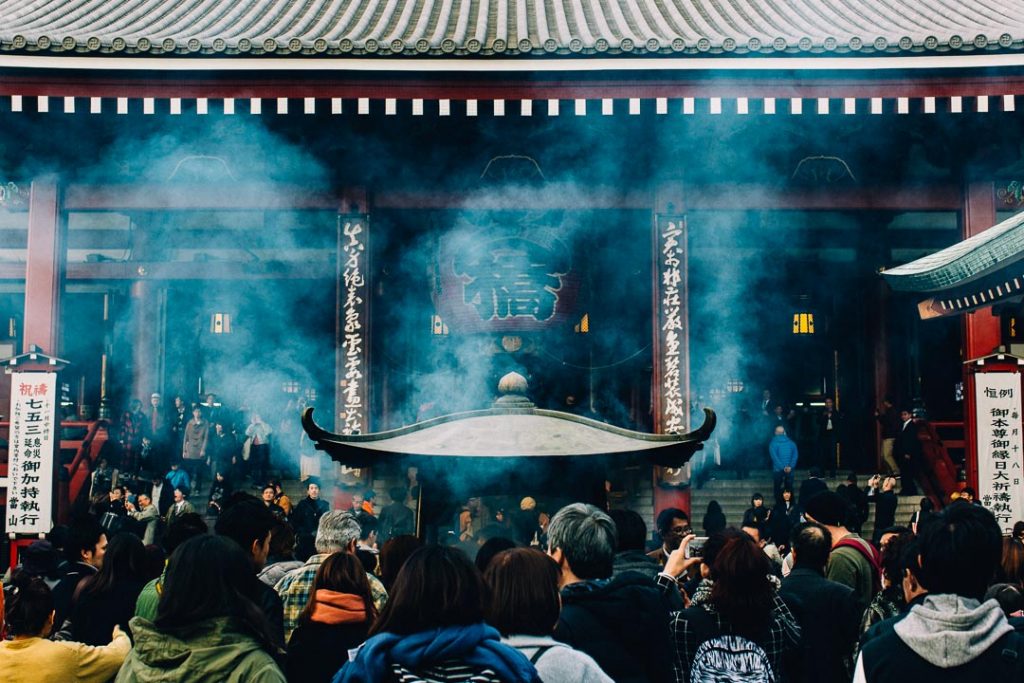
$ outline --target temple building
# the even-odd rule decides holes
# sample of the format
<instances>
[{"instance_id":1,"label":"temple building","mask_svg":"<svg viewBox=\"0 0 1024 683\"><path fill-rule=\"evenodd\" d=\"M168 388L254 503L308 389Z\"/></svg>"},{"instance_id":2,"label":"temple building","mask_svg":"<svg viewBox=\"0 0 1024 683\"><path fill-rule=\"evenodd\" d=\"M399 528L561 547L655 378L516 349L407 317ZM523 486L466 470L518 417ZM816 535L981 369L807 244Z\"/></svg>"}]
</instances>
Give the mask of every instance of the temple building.
<instances>
[{"instance_id":1,"label":"temple building","mask_svg":"<svg viewBox=\"0 0 1024 683\"><path fill-rule=\"evenodd\" d=\"M804 2L678 0L540 1L131 0L120 2L0 0L0 321L0 357L34 350L68 361L57 382L66 419L117 416L135 399L202 401L207 393L273 417L279 448L300 450L299 404L315 405L316 423L338 435L370 435L493 406L501 378L518 373L536 410L562 411L631 434L693 433L713 408L718 426L697 459L766 467L763 426L778 402L802 454L822 449L817 419L826 398L838 408L843 430L823 460L830 469L877 471L880 454L875 410L888 395L899 405L923 406L948 437L956 464L977 478L962 362L983 357L1024 334L1018 292L1024 272L992 272L1000 253L1017 262L1024 178L1024 0L955 3L940 14L925 0ZM650 513L668 505L688 506L692 469L625 457L602 474L619 500ZM942 257L901 277L899 267L948 248L970 250L970 263ZM0 414L8 419L10 383L0 379Z\"/></svg>"}]
</instances>

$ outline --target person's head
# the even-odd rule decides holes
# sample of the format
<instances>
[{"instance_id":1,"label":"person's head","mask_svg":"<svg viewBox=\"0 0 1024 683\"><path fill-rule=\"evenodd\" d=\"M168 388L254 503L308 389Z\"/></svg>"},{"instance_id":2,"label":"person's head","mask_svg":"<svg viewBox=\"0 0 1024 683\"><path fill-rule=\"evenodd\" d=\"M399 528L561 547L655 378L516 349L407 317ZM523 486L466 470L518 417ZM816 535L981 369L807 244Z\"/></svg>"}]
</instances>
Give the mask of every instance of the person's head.
<instances>
[{"instance_id":1,"label":"person's head","mask_svg":"<svg viewBox=\"0 0 1024 683\"><path fill-rule=\"evenodd\" d=\"M970 503L974 501L976 497L976 492L972 487L966 486L961 491L961 499L963 499Z\"/></svg>"},{"instance_id":2,"label":"person's head","mask_svg":"<svg viewBox=\"0 0 1024 683\"><path fill-rule=\"evenodd\" d=\"M786 431L785 432L785 427L781 425L775 426L774 433L776 436L780 436L785 435Z\"/></svg>"},{"instance_id":3,"label":"person's head","mask_svg":"<svg viewBox=\"0 0 1024 683\"><path fill-rule=\"evenodd\" d=\"M296 542L296 535L291 525L285 522L278 521L278 523L271 529L269 551L268 557L271 557L282 560L292 558Z\"/></svg>"},{"instance_id":4,"label":"person's head","mask_svg":"<svg viewBox=\"0 0 1024 683\"><path fill-rule=\"evenodd\" d=\"M996 600L999 604L1004 614L1008 617L1017 616L1021 616L1021 611L1024 610L1024 592L1019 584L1007 583L997 583L989 587L984 597L986 601L992 599Z\"/></svg>"},{"instance_id":5,"label":"person's head","mask_svg":"<svg viewBox=\"0 0 1024 683\"><path fill-rule=\"evenodd\" d=\"M400 486L396 486L391 488L390 487L388 494L393 503L401 504L405 501L407 493L407 488Z\"/></svg>"},{"instance_id":6,"label":"person's head","mask_svg":"<svg viewBox=\"0 0 1024 683\"><path fill-rule=\"evenodd\" d=\"M806 522L797 525L791 530L790 539L793 554L794 568L809 569L824 575L832 545L832 538L828 529L821 525L813 522Z\"/></svg>"},{"instance_id":7,"label":"person's head","mask_svg":"<svg viewBox=\"0 0 1024 683\"><path fill-rule=\"evenodd\" d=\"M184 514L174 520L167 529L162 538L162 547L167 556L171 555L176 548L192 537L207 534L208 526L199 514L194 512Z\"/></svg>"},{"instance_id":8,"label":"person's head","mask_svg":"<svg viewBox=\"0 0 1024 683\"><path fill-rule=\"evenodd\" d=\"M920 584L931 594L953 594L980 600L999 567L1002 553L1002 541L1000 529L991 512L980 506L958 503L954 503L925 521L919 530Z\"/></svg>"},{"instance_id":9,"label":"person's head","mask_svg":"<svg viewBox=\"0 0 1024 683\"><path fill-rule=\"evenodd\" d=\"M104 554L103 563L98 573L87 579L83 587L83 593L102 595L111 590L116 584L140 579L146 574L146 560L144 546L138 536L123 532L112 536Z\"/></svg>"},{"instance_id":10,"label":"person's head","mask_svg":"<svg viewBox=\"0 0 1024 683\"><path fill-rule=\"evenodd\" d=\"M532 548L516 548L506 550L495 556L484 574L484 579L488 592L484 610L486 621L505 636L516 634L540 636L550 636L558 619L561 606L559 591L560 572L557 564L544 553Z\"/></svg>"},{"instance_id":11,"label":"person's head","mask_svg":"<svg viewBox=\"0 0 1024 683\"><path fill-rule=\"evenodd\" d=\"M407 560L397 575L387 602L378 619L370 630L370 636L384 632L405 635L442 628L474 624L483 621L482 601L484 594L482 580L476 567L462 551L456 548L434 545L428 545L414 552Z\"/></svg>"},{"instance_id":12,"label":"person's head","mask_svg":"<svg viewBox=\"0 0 1024 683\"><path fill-rule=\"evenodd\" d=\"M854 486L856 486L858 482L858 478L855 472L852 471L847 475L846 480L847 484Z\"/></svg>"},{"instance_id":13,"label":"person's head","mask_svg":"<svg viewBox=\"0 0 1024 683\"><path fill-rule=\"evenodd\" d=\"M153 393L150 397L150 402L153 407L159 407L162 402L162 396L158 393Z\"/></svg>"},{"instance_id":14,"label":"person's head","mask_svg":"<svg viewBox=\"0 0 1024 683\"><path fill-rule=\"evenodd\" d=\"M633 510L615 509L608 512L615 525L618 542L616 552L633 551L641 551L645 549L647 538L647 528L641 515Z\"/></svg>"},{"instance_id":15,"label":"person's head","mask_svg":"<svg viewBox=\"0 0 1024 683\"><path fill-rule=\"evenodd\" d=\"M131 412L138 412L142 409L142 404L141 400L137 399L132 399L130 402L130 408Z\"/></svg>"},{"instance_id":16,"label":"person's head","mask_svg":"<svg viewBox=\"0 0 1024 683\"><path fill-rule=\"evenodd\" d=\"M755 508L762 507L764 502L764 498L762 494L758 493L754 493L751 499L751 506Z\"/></svg>"},{"instance_id":17,"label":"person's head","mask_svg":"<svg viewBox=\"0 0 1024 683\"><path fill-rule=\"evenodd\" d=\"M1024 543L1012 537L1002 539L1002 555L998 575L1001 581L1012 583L1024 586Z\"/></svg>"},{"instance_id":18,"label":"person's head","mask_svg":"<svg viewBox=\"0 0 1024 683\"><path fill-rule=\"evenodd\" d=\"M883 397L882 406L887 409L892 407L894 404L891 396L887 395Z\"/></svg>"},{"instance_id":19,"label":"person's head","mask_svg":"<svg viewBox=\"0 0 1024 683\"><path fill-rule=\"evenodd\" d=\"M741 531L749 537L756 543L763 548L762 537L763 533L762 526L755 524L743 524L741 527Z\"/></svg>"},{"instance_id":20,"label":"person's head","mask_svg":"<svg viewBox=\"0 0 1024 683\"><path fill-rule=\"evenodd\" d=\"M1014 525L1012 531L1011 536L1020 540L1024 540L1024 521L1017 521Z\"/></svg>"},{"instance_id":21,"label":"person's head","mask_svg":"<svg viewBox=\"0 0 1024 683\"><path fill-rule=\"evenodd\" d=\"M311 598L299 616L299 623L304 624L314 621L317 614L324 610L323 603L327 602L330 593L337 593L353 595L361 599L367 622L372 622L377 615L373 600L371 589L364 564L353 554L346 552L336 552L325 558L317 571L312 585Z\"/></svg>"},{"instance_id":22,"label":"person's head","mask_svg":"<svg viewBox=\"0 0 1024 683\"><path fill-rule=\"evenodd\" d=\"M358 510L362 509L363 504L364 500L364 495L361 493L354 493L352 496L352 510Z\"/></svg>"},{"instance_id":23,"label":"person's head","mask_svg":"<svg viewBox=\"0 0 1024 683\"><path fill-rule=\"evenodd\" d=\"M902 531L883 536L880 541L882 576L886 586L899 585L903 578L905 566L905 552L914 539L914 534L908 530L904 529Z\"/></svg>"},{"instance_id":24,"label":"person's head","mask_svg":"<svg viewBox=\"0 0 1024 683\"><path fill-rule=\"evenodd\" d=\"M174 404L177 409L182 410L185 406L183 398L179 395L176 395L173 400L174 400Z\"/></svg>"},{"instance_id":25,"label":"person's head","mask_svg":"<svg viewBox=\"0 0 1024 683\"><path fill-rule=\"evenodd\" d=\"M401 535L392 538L385 542L379 553L380 579L386 589L390 590L398 573L408 558L414 552L423 546L422 541L413 535Z\"/></svg>"},{"instance_id":26,"label":"person's head","mask_svg":"<svg viewBox=\"0 0 1024 683\"><path fill-rule=\"evenodd\" d=\"M261 497L264 503L268 504L273 503L276 496L276 490L273 484L269 484L264 485L261 491Z\"/></svg>"},{"instance_id":27,"label":"person's head","mask_svg":"<svg viewBox=\"0 0 1024 683\"><path fill-rule=\"evenodd\" d=\"M744 532L734 528L729 527L710 534L705 544L701 559L700 571L703 578L713 578L712 573L712 569L716 556L730 539L741 536L745 536Z\"/></svg>"},{"instance_id":28,"label":"person's head","mask_svg":"<svg viewBox=\"0 0 1024 683\"><path fill-rule=\"evenodd\" d=\"M709 515L715 514L714 515L722 514L722 509L720 503L716 500L710 500L707 506L706 514Z\"/></svg>"},{"instance_id":29,"label":"person's head","mask_svg":"<svg viewBox=\"0 0 1024 683\"><path fill-rule=\"evenodd\" d=\"M149 506L152 502L151 497L146 493L140 493L137 498L140 508L144 508Z\"/></svg>"},{"instance_id":30,"label":"person's head","mask_svg":"<svg viewBox=\"0 0 1024 683\"><path fill-rule=\"evenodd\" d=\"M361 526L356 516L350 512L335 510L324 513L320 518L315 543L316 552L322 554L343 551L354 552L361 534Z\"/></svg>"},{"instance_id":31,"label":"person's head","mask_svg":"<svg viewBox=\"0 0 1024 683\"><path fill-rule=\"evenodd\" d=\"M792 502L794 493L792 489L787 486L782 489L781 493L783 501L787 503Z\"/></svg>"},{"instance_id":32,"label":"person's head","mask_svg":"<svg viewBox=\"0 0 1024 683\"><path fill-rule=\"evenodd\" d=\"M775 404L773 407L773 412L776 417L780 417L783 415L784 409L781 404ZM776 427L776 434L779 434L778 427Z\"/></svg>"},{"instance_id":33,"label":"person's head","mask_svg":"<svg viewBox=\"0 0 1024 683\"><path fill-rule=\"evenodd\" d=\"M823 470L817 466L812 466L809 471L809 478L823 478L824 474Z\"/></svg>"},{"instance_id":34,"label":"person's head","mask_svg":"<svg viewBox=\"0 0 1024 683\"><path fill-rule=\"evenodd\" d=\"M197 405L192 408L192 413L194 420L198 422L202 419L203 412L201 407Z\"/></svg>"},{"instance_id":35,"label":"person's head","mask_svg":"<svg viewBox=\"0 0 1024 683\"><path fill-rule=\"evenodd\" d=\"M609 516L595 506L583 503L574 503L561 508L550 521L548 529L549 553L561 568L564 581L595 579L602 579L611 576L615 550L617 543L615 525Z\"/></svg>"},{"instance_id":36,"label":"person's head","mask_svg":"<svg viewBox=\"0 0 1024 683\"><path fill-rule=\"evenodd\" d=\"M882 492L890 492L894 490L896 486L896 480L893 476L888 476L883 480L881 488Z\"/></svg>"},{"instance_id":37,"label":"person's head","mask_svg":"<svg viewBox=\"0 0 1024 683\"><path fill-rule=\"evenodd\" d=\"M51 590L42 578L17 570L12 576L11 584L5 591L5 620L8 634L15 637L47 637L52 630L54 615L54 602Z\"/></svg>"},{"instance_id":38,"label":"person's head","mask_svg":"<svg viewBox=\"0 0 1024 683\"><path fill-rule=\"evenodd\" d=\"M360 544L371 547L376 546L379 524L377 518L370 514L365 512L360 512L355 514L360 527L360 531L359 538Z\"/></svg>"},{"instance_id":39,"label":"person's head","mask_svg":"<svg viewBox=\"0 0 1024 683\"><path fill-rule=\"evenodd\" d=\"M91 566L97 569L101 568L107 544L107 538L105 530L94 518L89 517L78 520L71 525L65 547L65 557L70 562L80 562Z\"/></svg>"},{"instance_id":40,"label":"person's head","mask_svg":"<svg viewBox=\"0 0 1024 683\"><path fill-rule=\"evenodd\" d=\"M224 425L218 421L214 426L215 432L218 436L222 436L225 432Z\"/></svg>"},{"instance_id":41,"label":"person's head","mask_svg":"<svg viewBox=\"0 0 1024 683\"><path fill-rule=\"evenodd\" d=\"M506 550L516 547L516 543L512 540L504 536L495 536L488 539L482 544L477 552L474 562L476 566L481 573L485 572L490 563L496 555Z\"/></svg>"},{"instance_id":42,"label":"person's head","mask_svg":"<svg viewBox=\"0 0 1024 683\"><path fill-rule=\"evenodd\" d=\"M306 490L307 496L313 500L318 500L320 496L320 481L315 479L311 478L307 480Z\"/></svg>"},{"instance_id":43,"label":"person's head","mask_svg":"<svg viewBox=\"0 0 1024 683\"><path fill-rule=\"evenodd\" d=\"M270 540L270 533L277 523L276 519L266 506L256 501L244 500L224 508L215 524L215 534L231 539L251 558L252 565L257 572L263 567L269 554Z\"/></svg>"},{"instance_id":44,"label":"person's head","mask_svg":"<svg viewBox=\"0 0 1024 683\"><path fill-rule=\"evenodd\" d=\"M283 494L283 486L281 482L277 480L274 480L270 482L273 485L276 495L279 496Z\"/></svg>"},{"instance_id":45,"label":"person's head","mask_svg":"<svg viewBox=\"0 0 1024 683\"><path fill-rule=\"evenodd\" d=\"M823 491L812 496L804 502L805 518L830 528L830 531L834 529L845 529L849 512L849 505L843 497L833 491ZM837 536L833 531L834 540Z\"/></svg>"},{"instance_id":46,"label":"person's head","mask_svg":"<svg viewBox=\"0 0 1024 683\"><path fill-rule=\"evenodd\" d=\"M830 397L826 397L824 400L825 408L829 410L833 409L834 405L834 400Z\"/></svg>"},{"instance_id":47,"label":"person's head","mask_svg":"<svg viewBox=\"0 0 1024 683\"><path fill-rule=\"evenodd\" d=\"M930 498L922 497L919 503L919 508L922 513L929 512L929 513L934 511L934 504Z\"/></svg>"},{"instance_id":48,"label":"person's head","mask_svg":"<svg viewBox=\"0 0 1024 683\"><path fill-rule=\"evenodd\" d=\"M121 486L114 486L109 493L109 497L112 502L115 501L123 500L125 493L125 487Z\"/></svg>"},{"instance_id":49,"label":"person's head","mask_svg":"<svg viewBox=\"0 0 1024 683\"><path fill-rule=\"evenodd\" d=\"M665 548L671 551L677 548L690 528L688 515L683 511L677 508L666 508L660 512L656 520L656 528Z\"/></svg>"},{"instance_id":50,"label":"person's head","mask_svg":"<svg viewBox=\"0 0 1024 683\"><path fill-rule=\"evenodd\" d=\"M913 415L910 409L905 408L900 411L900 420L905 423L913 418Z\"/></svg>"},{"instance_id":51,"label":"person's head","mask_svg":"<svg viewBox=\"0 0 1024 683\"><path fill-rule=\"evenodd\" d=\"M257 604L259 583L253 572L251 560L236 542L223 536L205 534L189 539L177 548L170 558L154 624L159 631L164 632L180 629L217 617L233 617L245 623L261 641L265 649L271 649L275 640L265 616Z\"/></svg>"},{"instance_id":52,"label":"person's head","mask_svg":"<svg viewBox=\"0 0 1024 683\"><path fill-rule=\"evenodd\" d=\"M216 398L215 394L211 393L206 395L205 400L206 404L210 406L214 406L216 402Z\"/></svg>"},{"instance_id":53,"label":"person's head","mask_svg":"<svg viewBox=\"0 0 1024 683\"><path fill-rule=\"evenodd\" d=\"M758 544L744 534L728 540L717 554L711 568L714 581L711 591L711 601L720 615L732 626L736 634L749 638L756 637L765 627L772 607L774 588L768 577L771 570L770 561Z\"/></svg>"}]
</instances>

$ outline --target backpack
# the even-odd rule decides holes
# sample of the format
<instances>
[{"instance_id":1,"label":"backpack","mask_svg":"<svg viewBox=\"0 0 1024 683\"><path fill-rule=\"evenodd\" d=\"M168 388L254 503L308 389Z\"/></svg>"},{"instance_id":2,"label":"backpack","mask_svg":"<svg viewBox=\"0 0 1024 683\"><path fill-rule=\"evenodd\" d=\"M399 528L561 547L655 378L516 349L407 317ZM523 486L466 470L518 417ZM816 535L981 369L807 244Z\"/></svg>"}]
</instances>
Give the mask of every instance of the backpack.
<instances>
[{"instance_id":1,"label":"backpack","mask_svg":"<svg viewBox=\"0 0 1024 683\"><path fill-rule=\"evenodd\" d=\"M705 609L699 608L691 613L691 623L698 638L705 638L697 648L690 668L689 681L693 683L774 683L777 679L767 653L756 643L744 637L723 633L716 621Z\"/></svg>"},{"instance_id":2,"label":"backpack","mask_svg":"<svg viewBox=\"0 0 1024 683\"><path fill-rule=\"evenodd\" d=\"M880 555L875 547L865 540L860 538L844 538L833 547L833 551L841 547L848 547L853 548L859 552L868 561L872 568L872 589L873 593L878 593L881 589L881 577L882 571Z\"/></svg>"},{"instance_id":3,"label":"backpack","mask_svg":"<svg viewBox=\"0 0 1024 683\"><path fill-rule=\"evenodd\" d=\"M755 643L743 637L732 635L721 635L705 641L698 646L690 671L689 680L693 683L774 683L776 679L769 658L763 649Z\"/></svg>"}]
</instances>

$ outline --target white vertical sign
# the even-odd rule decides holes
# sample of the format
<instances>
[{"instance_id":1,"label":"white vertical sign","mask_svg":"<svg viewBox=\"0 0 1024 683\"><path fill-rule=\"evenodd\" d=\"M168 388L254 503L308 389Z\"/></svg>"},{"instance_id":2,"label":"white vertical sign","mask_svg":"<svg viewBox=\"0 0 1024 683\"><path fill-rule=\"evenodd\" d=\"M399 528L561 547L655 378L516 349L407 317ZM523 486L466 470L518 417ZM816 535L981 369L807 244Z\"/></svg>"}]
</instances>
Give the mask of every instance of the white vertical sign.
<instances>
[{"instance_id":1,"label":"white vertical sign","mask_svg":"<svg viewBox=\"0 0 1024 683\"><path fill-rule=\"evenodd\" d=\"M1004 534L1009 534L1015 522L1024 518L1024 489L1022 471L1024 436L1022 425L1021 374L1006 372L980 372L975 375L978 479L978 493L981 503L994 514Z\"/></svg>"},{"instance_id":2,"label":"white vertical sign","mask_svg":"<svg viewBox=\"0 0 1024 683\"><path fill-rule=\"evenodd\" d=\"M57 423L56 425L57 373L35 372L16 372L11 374L11 418L9 440L6 530L8 534L36 534L49 532L52 525L53 476Z\"/></svg>"}]
</instances>

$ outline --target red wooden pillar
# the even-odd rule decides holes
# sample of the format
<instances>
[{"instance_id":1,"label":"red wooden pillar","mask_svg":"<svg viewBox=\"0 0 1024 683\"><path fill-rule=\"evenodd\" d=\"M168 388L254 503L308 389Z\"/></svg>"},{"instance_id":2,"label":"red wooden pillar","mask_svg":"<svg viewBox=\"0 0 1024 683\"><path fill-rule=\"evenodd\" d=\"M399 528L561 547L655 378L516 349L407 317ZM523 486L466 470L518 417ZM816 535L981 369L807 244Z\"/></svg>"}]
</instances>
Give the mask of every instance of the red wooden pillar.
<instances>
[{"instance_id":1,"label":"red wooden pillar","mask_svg":"<svg viewBox=\"0 0 1024 683\"><path fill-rule=\"evenodd\" d=\"M33 345L53 356L59 356L61 303L66 256L66 223L61 218L59 204L59 189L55 177L35 179L31 185L29 207L23 350L27 352Z\"/></svg>"},{"instance_id":2,"label":"red wooden pillar","mask_svg":"<svg viewBox=\"0 0 1024 683\"><path fill-rule=\"evenodd\" d=\"M974 236L996 224L996 200L993 182L969 182L965 189L962 228L962 235L965 239ZM999 318L993 315L990 306L964 316L964 342L965 360L981 357L992 352L1000 343L1000 325Z\"/></svg>"}]
</instances>

